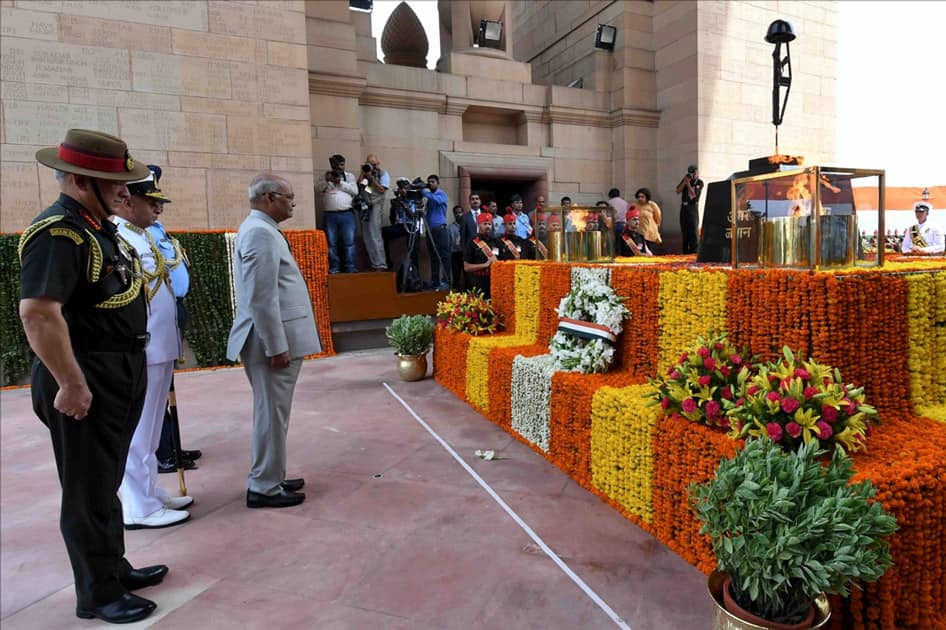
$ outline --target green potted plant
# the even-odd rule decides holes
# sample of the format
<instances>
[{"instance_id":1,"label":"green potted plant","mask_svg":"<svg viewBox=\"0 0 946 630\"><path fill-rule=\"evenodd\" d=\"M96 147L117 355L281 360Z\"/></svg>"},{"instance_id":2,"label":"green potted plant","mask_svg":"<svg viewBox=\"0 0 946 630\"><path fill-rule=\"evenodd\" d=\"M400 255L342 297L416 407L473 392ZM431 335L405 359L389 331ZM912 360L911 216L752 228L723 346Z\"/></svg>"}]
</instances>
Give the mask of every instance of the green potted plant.
<instances>
[{"instance_id":1,"label":"green potted plant","mask_svg":"<svg viewBox=\"0 0 946 630\"><path fill-rule=\"evenodd\" d=\"M427 372L427 353L433 341L433 323L429 317L424 315L402 315L385 328L385 334L391 345L395 349L398 360L397 366L400 377L406 381L416 381L424 378Z\"/></svg>"},{"instance_id":2,"label":"green potted plant","mask_svg":"<svg viewBox=\"0 0 946 630\"><path fill-rule=\"evenodd\" d=\"M883 538L896 530L897 522L878 502L870 501L876 492L869 480L851 485L852 462L840 446L825 465L818 458L825 453L814 440L786 453L772 438L751 439L732 459L721 461L714 478L702 485L691 484L689 490L693 508L702 525L701 533L710 535L719 570L710 577L710 590L718 604L717 627L736 628L815 628L823 626L830 612L824 593L846 596L855 581L873 582L880 578L892 563L888 542Z\"/></svg>"}]
</instances>

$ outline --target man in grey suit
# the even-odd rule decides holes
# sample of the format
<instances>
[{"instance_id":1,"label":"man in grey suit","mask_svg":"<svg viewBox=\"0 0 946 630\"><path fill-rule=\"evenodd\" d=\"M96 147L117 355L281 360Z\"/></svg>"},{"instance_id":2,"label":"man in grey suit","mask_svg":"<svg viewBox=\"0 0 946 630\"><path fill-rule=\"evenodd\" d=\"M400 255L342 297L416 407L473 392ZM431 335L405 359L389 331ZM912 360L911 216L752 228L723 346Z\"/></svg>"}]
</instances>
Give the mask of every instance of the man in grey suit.
<instances>
[{"instance_id":1,"label":"man in grey suit","mask_svg":"<svg viewBox=\"0 0 946 630\"><path fill-rule=\"evenodd\" d=\"M247 507L288 507L302 503L306 496L299 491L304 485L304 479L286 479L286 437L293 394L303 357L321 350L310 298L304 279L278 224L292 216L295 204L291 185L283 178L270 174L259 174L250 182L248 193L251 211L239 228L233 252L233 271L237 308L227 347L227 358L235 361L240 354L254 395L252 459L248 478Z\"/></svg>"}]
</instances>

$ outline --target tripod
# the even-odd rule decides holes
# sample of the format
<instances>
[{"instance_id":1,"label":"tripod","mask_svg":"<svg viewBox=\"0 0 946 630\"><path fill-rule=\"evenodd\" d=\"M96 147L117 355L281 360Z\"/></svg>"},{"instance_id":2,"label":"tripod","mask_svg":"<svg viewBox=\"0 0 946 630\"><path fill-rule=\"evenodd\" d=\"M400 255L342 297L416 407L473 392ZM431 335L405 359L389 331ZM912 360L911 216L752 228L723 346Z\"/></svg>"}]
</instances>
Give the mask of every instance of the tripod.
<instances>
[{"instance_id":1,"label":"tripod","mask_svg":"<svg viewBox=\"0 0 946 630\"><path fill-rule=\"evenodd\" d=\"M395 271L401 276L401 283L400 292L407 292L415 287L420 287L422 284L416 259L417 255L416 248L418 236L430 235L428 241L431 247L429 247L439 264L438 283L446 278L445 264L435 244L425 214L415 218L411 224L403 224L408 239L405 255Z\"/></svg>"}]
</instances>

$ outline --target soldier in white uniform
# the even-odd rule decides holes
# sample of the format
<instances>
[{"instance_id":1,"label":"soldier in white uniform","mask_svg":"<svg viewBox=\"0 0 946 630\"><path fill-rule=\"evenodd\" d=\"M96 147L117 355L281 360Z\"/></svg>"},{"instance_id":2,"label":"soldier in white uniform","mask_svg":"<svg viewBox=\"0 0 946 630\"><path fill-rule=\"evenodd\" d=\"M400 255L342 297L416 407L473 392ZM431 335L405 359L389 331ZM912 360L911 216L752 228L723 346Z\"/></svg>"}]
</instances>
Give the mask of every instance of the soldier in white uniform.
<instances>
[{"instance_id":1,"label":"soldier in white uniform","mask_svg":"<svg viewBox=\"0 0 946 630\"><path fill-rule=\"evenodd\" d=\"M194 502L191 497L170 497L157 486L157 449L175 361L179 356L179 339L176 322L176 304L164 258L147 229L158 218L161 202L167 200L156 187L153 171L146 179L128 183L130 202L115 210L114 220L118 226L120 235L138 251L148 289L149 313L147 329L151 337L147 350L147 391L141 416L132 439L119 492L122 504L125 529L160 528L185 522L190 516L184 508Z\"/></svg>"},{"instance_id":2,"label":"soldier in white uniform","mask_svg":"<svg viewBox=\"0 0 946 630\"><path fill-rule=\"evenodd\" d=\"M903 254L910 253L935 254L943 253L946 248L946 243L943 232L927 220L932 207L928 201L921 201L914 204L914 211L918 222L908 230L904 238L901 250Z\"/></svg>"}]
</instances>

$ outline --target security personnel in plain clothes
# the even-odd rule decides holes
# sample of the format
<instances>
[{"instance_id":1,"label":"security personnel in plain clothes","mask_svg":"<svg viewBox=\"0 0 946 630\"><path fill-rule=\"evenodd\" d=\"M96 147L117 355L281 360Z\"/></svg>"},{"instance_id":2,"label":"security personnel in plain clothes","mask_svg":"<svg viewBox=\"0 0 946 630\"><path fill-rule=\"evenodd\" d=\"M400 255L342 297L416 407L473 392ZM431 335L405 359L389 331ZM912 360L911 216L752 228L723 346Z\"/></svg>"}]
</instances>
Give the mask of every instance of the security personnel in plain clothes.
<instances>
[{"instance_id":1,"label":"security personnel in plain clothes","mask_svg":"<svg viewBox=\"0 0 946 630\"><path fill-rule=\"evenodd\" d=\"M62 194L26 228L20 240L21 280L20 315L29 343L36 355L31 374L33 409L49 430L62 489L60 526L74 573L78 618L100 618L110 623L130 623L151 615L157 604L129 592L159 583L169 569L162 564L134 570L124 557L122 510L118 496L129 445L141 412L146 388L147 305L137 256L118 235L108 216L129 197L124 183L147 176L148 168L132 160L122 139L101 132L72 129L59 146L39 150L36 159L54 170Z\"/></svg>"},{"instance_id":2,"label":"security personnel in plain clothes","mask_svg":"<svg viewBox=\"0 0 946 630\"><path fill-rule=\"evenodd\" d=\"M113 220L119 228L119 234L134 247L140 259L149 303L148 331L150 340L147 350L147 390L142 412L129 449L122 483L120 489L125 529L161 528L179 524L189 519L190 514L184 508L194 502L190 496L171 497L157 485L157 450L175 362L181 352L177 323L177 309L168 269L163 255L148 230L160 214L160 207L164 196L156 186L153 171L146 178L128 183L129 202L116 209Z\"/></svg>"},{"instance_id":3,"label":"security personnel in plain clothes","mask_svg":"<svg viewBox=\"0 0 946 630\"><path fill-rule=\"evenodd\" d=\"M499 260L500 243L492 237L493 217L489 212L481 212L477 218L478 232L477 236L472 239L464 252L464 270L467 274L468 281L467 285L471 290L478 289L486 298L490 298L490 266Z\"/></svg>"}]
</instances>

